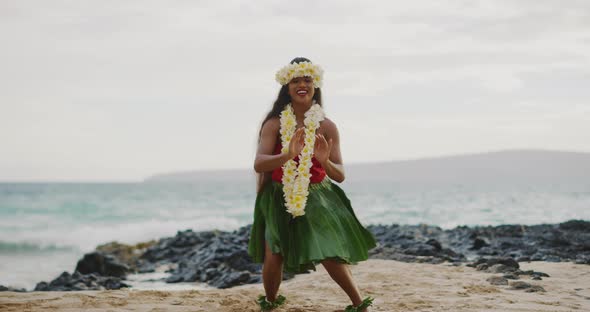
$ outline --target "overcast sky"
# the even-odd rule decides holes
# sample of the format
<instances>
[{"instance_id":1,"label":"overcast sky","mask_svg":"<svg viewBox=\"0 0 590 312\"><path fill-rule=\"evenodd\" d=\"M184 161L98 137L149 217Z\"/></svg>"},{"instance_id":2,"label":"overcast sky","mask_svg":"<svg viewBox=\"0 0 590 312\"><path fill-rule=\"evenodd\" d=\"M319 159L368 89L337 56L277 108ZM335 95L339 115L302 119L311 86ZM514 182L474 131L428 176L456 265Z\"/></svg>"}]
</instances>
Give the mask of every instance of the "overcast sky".
<instances>
[{"instance_id":1,"label":"overcast sky","mask_svg":"<svg viewBox=\"0 0 590 312\"><path fill-rule=\"evenodd\" d=\"M326 114L336 122L340 132L344 164L512 149L533 148L590 152L590 2L586 1L340 1L44 1L1 0L0 11L0 181L95 180L121 181L138 180L155 173L203 169L252 168L259 126L280 88L274 80L275 72L294 57L305 56L325 68L323 91Z\"/></svg>"}]
</instances>

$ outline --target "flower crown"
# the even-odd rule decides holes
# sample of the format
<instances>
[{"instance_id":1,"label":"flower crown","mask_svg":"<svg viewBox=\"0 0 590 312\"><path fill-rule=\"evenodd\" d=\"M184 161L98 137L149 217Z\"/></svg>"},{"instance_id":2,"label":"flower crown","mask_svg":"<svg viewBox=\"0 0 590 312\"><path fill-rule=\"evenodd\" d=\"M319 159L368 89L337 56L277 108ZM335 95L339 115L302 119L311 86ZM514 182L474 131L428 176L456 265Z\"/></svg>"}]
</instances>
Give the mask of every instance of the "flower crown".
<instances>
[{"instance_id":1,"label":"flower crown","mask_svg":"<svg viewBox=\"0 0 590 312\"><path fill-rule=\"evenodd\" d=\"M284 85L288 84L293 78L307 76L312 77L314 86L316 88L320 88L322 84L323 70L320 66L307 61L297 63L289 64L280 69L276 74L275 77L276 80L279 84Z\"/></svg>"}]
</instances>

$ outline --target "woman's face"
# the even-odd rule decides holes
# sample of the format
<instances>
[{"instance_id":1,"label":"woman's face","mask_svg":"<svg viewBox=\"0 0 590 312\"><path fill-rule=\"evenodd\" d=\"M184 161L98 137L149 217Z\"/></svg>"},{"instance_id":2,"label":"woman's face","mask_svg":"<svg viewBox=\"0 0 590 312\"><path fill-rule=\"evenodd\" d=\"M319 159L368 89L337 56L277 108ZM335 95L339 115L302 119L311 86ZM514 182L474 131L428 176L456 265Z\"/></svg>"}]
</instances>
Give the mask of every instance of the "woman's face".
<instances>
[{"instance_id":1,"label":"woman's face","mask_svg":"<svg viewBox=\"0 0 590 312\"><path fill-rule=\"evenodd\" d=\"M294 78L290 81L288 85L289 89L289 95L291 96L292 102L305 103L303 104L311 103L315 91L313 83L313 78L306 76L304 77L298 77Z\"/></svg>"}]
</instances>

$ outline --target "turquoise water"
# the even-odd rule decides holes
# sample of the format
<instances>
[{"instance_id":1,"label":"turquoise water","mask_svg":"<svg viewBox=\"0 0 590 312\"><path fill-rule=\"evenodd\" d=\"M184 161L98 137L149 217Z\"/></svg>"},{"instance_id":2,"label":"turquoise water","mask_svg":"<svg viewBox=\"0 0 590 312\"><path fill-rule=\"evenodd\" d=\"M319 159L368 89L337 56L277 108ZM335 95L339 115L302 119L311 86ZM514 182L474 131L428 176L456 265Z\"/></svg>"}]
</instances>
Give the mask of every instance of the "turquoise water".
<instances>
[{"instance_id":1,"label":"turquoise water","mask_svg":"<svg viewBox=\"0 0 590 312\"><path fill-rule=\"evenodd\" d=\"M175 235L176 231L190 228L197 231L214 229L229 230L251 223L255 197L253 185L249 182L213 181L189 183L0 183L0 284L31 289L39 281L52 279L64 270L73 271L76 262L84 252L92 251L97 245L115 240L124 243L133 243ZM506 183L494 185L399 185L392 182L355 182L340 184L350 198L356 213L363 224L407 224L428 223L450 228L460 225L495 225L509 223L533 224L562 222L571 219L590 219L590 184L579 183L548 185Z\"/></svg>"}]
</instances>

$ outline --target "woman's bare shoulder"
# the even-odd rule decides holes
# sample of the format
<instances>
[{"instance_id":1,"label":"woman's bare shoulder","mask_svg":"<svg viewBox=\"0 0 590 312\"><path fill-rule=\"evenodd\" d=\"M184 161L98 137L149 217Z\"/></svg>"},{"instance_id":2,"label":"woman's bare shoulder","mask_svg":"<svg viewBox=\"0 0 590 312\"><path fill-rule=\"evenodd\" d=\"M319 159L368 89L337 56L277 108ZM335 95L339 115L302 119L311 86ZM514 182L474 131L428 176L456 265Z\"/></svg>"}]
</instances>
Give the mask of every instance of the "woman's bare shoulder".
<instances>
[{"instance_id":1,"label":"woman's bare shoulder","mask_svg":"<svg viewBox=\"0 0 590 312\"><path fill-rule=\"evenodd\" d=\"M323 121L319 124L325 129L323 130L330 132L337 131L337 126L335 122L329 118L325 117Z\"/></svg>"},{"instance_id":2,"label":"woman's bare shoulder","mask_svg":"<svg viewBox=\"0 0 590 312\"><path fill-rule=\"evenodd\" d=\"M263 130L275 131L279 131L280 125L280 121L279 117L272 117L266 121L263 125Z\"/></svg>"}]
</instances>

